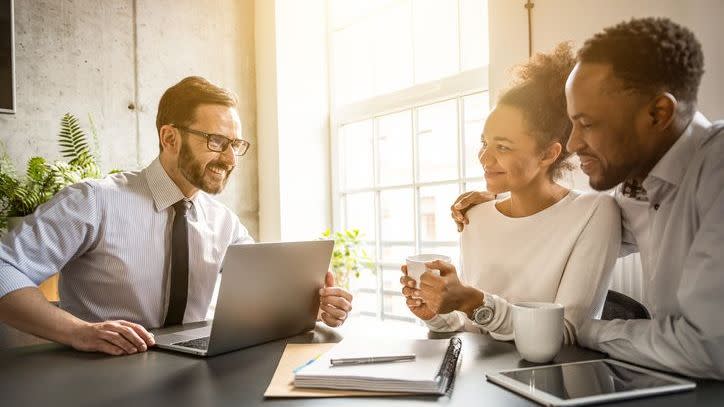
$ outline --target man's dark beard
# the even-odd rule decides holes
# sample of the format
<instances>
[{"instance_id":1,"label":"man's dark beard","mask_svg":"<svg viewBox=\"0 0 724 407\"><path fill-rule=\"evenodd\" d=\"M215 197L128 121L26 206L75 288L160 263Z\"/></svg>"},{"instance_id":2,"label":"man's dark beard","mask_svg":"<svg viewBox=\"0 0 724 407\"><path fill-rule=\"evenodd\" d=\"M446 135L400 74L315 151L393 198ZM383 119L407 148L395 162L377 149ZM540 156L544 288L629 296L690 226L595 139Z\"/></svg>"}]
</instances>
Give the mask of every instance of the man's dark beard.
<instances>
[{"instance_id":1,"label":"man's dark beard","mask_svg":"<svg viewBox=\"0 0 724 407\"><path fill-rule=\"evenodd\" d=\"M226 184L230 174L234 167L228 166L218 161L212 161L203 167L189 147L187 141L183 138L177 165L182 174L193 186L202 190L207 193L213 194L217 194L222 191ZM213 168L216 167L226 171L226 175L223 181L219 184L210 184L205 180L204 175L206 168Z\"/></svg>"}]
</instances>

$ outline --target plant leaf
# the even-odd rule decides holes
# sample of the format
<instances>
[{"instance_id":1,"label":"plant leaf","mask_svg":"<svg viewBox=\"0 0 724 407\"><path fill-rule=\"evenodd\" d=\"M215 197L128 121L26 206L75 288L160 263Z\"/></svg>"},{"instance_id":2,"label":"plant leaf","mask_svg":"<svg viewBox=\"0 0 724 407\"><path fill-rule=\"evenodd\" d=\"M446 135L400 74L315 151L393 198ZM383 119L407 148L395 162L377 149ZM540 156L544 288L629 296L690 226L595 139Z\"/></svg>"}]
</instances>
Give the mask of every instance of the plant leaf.
<instances>
[{"instance_id":1,"label":"plant leaf","mask_svg":"<svg viewBox=\"0 0 724 407\"><path fill-rule=\"evenodd\" d=\"M28 178L38 184L43 184L48 174L48 170L46 160L41 157L33 157L28 161L26 174Z\"/></svg>"},{"instance_id":2,"label":"plant leaf","mask_svg":"<svg viewBox=\"0 0 724 407\"><path fill-rule=\"evenodd\" d=\"M59 143L62 149L62 153L64 157L73 160L85 159L87 157L92 156L88 147L87 137L80 127L78 119L70 113L66 113L61 120L61 129L59 135Z\"/></svg>"}]
</instances>

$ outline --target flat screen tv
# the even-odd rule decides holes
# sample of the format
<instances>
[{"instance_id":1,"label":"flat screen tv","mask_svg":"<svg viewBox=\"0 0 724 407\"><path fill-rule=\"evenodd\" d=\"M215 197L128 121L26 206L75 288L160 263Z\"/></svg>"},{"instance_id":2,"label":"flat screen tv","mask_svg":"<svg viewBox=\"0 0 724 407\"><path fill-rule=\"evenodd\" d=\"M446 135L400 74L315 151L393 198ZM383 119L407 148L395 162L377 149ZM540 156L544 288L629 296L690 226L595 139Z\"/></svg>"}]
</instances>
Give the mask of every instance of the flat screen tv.
<instances>
[{"instance_id":1,"label":"flat screen tv","mask_svg":"<svg viewBox=\"0 0 724 407\"><path fill-rule=\"evenodd\" d=\"M14 19L13 0L0 0L0 113L15 113L15 89L14 66Z\"/></svg>"}]
</instances>

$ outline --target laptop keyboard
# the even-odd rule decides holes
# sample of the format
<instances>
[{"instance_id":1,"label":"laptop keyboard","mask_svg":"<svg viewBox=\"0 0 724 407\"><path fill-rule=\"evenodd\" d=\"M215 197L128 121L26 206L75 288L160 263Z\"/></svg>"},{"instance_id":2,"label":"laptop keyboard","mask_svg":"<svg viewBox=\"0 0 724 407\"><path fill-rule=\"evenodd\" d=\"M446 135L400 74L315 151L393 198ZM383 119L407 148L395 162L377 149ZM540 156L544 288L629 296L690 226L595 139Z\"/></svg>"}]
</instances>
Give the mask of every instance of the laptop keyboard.
<instances>
[{"instance_id":1,"label":"laptop keyboard","mask_svg":"<svg viewBox=\"0 0 724 407\"><path fill-rule=\"evenodd\" d=\"M187 341L174 343L173 345L180 346L197 349L205 350L208 348L209 342L210 337L205 337L194 339Z\"/></svg>"}]
</instances>

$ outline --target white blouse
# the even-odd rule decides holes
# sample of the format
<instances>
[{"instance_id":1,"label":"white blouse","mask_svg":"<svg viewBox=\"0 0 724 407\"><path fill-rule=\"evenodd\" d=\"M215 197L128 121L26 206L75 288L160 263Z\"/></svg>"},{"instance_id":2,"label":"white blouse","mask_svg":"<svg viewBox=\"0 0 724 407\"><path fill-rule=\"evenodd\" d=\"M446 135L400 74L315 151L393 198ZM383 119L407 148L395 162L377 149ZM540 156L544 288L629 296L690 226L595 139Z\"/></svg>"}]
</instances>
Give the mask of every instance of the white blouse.
<instances>
[{"instance_id":1,"label":"white blouse","mask_svg":"<svg viewBox=\"0 0 724 407\"><path fill-rule=\"evenodd\" d=\"M512 315L512 303L523 301L554 302L564 305L564 339L566 343L576 343L576 330L586 319L600 315L610 279L610 273L617 257L621 239L621 221L619 208L611 196L600 193L583 193L573 191L555 204L533 215L520 218L511 218L500 213L493 201L478 205L467 212L469 223L461 234L462 246L462 260L461 281L480 289L495 301L495 318L484 327L476 325L461 312L439 315L425 322L433 331L453 331L463 329L490 333L498 340L513 340Z\"/></svg>"}]
</instances>

